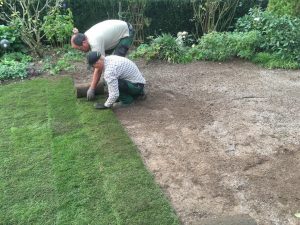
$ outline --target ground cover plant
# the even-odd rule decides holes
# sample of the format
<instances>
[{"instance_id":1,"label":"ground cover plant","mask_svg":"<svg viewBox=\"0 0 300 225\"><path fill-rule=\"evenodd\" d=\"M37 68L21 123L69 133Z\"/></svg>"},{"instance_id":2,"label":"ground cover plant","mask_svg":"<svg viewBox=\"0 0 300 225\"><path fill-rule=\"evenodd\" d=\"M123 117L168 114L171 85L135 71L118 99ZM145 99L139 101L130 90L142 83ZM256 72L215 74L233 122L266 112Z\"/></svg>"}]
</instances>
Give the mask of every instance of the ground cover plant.
<instances>
[{"instance_id":1,"label":"ground cover plant","mask_svg":"<svg viewBox=\"0 0 300 225\"><path fill-rule=\"evenodd\" d=\"M76 68L75 63L85 61L85 56L82 52L72 49L67 44L62 48L53 48L49 46L44 46L43 52L48 53L42 58L33 57L28 54L25 54L21 52L9 52L4 54L0 59L0 82L10 80L21 80L26 78L35 77L41 75L57 75L63 72L74 72Z\"/></svg>"},{"instance_id":2,"label":"ground cover plant","mask_svg":"<svg viewBox=\"0 0 300 225\"><path fill-rule=\"evenodd\" d=\"M85 55L84 53L77 50L73 49L68 45L66 45L62 48L48 49L48 54L40 61L42 65L42 71L51 75L57 75L62 72L70 72L75 71L75 68L74 63L79 62L85 61Z\"/></svg>"},{"instance_id":3,"label":"ground cover plant","mask_svg":"<svg viewBox=\"0 0 300 225\"><path fill-rule=\"evenodd\" d=\"M29 74L28 72L29 64L32 60L32 56L26 55L20 52L15 52L13 53L8 53L3 55L0 59L0 82L1 80L14 79L22 79L26 78Z\"/></svg>"},{"instance_id":4,"label":"ground cover plant","mask_svg":"<svg viewBox=\"0 0 300 225\"><path fill-rule=\"evenodd\" d=\"M179 224L178 220L166 199L143 164L135 147L116 119L112 111L96 112L89 102L76 100L73 90L73 84L70 78L36 79L15 84L1 85L0 90L0 184L0 224L150 224Z\"/></svg>"}]
</instances>

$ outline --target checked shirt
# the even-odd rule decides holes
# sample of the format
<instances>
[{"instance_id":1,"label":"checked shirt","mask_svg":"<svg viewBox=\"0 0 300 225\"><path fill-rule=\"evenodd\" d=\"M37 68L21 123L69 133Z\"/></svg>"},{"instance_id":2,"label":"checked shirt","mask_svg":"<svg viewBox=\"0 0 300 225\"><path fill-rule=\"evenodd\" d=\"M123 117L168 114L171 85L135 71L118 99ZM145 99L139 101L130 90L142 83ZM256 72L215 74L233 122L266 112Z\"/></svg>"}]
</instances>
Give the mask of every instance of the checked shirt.
<instances>
[{"instance_id":1,"label":"checked shirt","mask_svg":"<svg viewBox=\"0 0 300 225\"><path fill-rule=\"evenodd\" d=\"M103 71L104 79L107 84L109 95L108 99L107 100L104 105L107 107L111 107L113 103L117 100L119 96L118 79L121 79L126 80L132 83L138 83L145 84L146 82L142 74L134 63L128 59L127 58L114 55L109 56L105 57L104 62L104 73Z\"/></svg>"}]
</instances>

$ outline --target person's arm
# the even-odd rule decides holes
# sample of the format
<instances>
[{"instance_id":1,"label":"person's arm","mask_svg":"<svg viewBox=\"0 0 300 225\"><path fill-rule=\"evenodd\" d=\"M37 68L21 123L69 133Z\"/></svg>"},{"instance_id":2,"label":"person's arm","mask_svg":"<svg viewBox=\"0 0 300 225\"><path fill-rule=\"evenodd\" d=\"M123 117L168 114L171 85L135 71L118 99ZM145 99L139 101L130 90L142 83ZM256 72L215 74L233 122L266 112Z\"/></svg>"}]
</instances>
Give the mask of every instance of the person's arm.
<instances>
[{"instance_id":1,"label":"person's arm","mask_svg":"<svg viewBox=\"0 0 300 225\"><path fill-rule=\"evenodd\" d=\"M93 76L91 84L87 92L87 100L93 100L95 97L95 92L96 88L101 76L101 71L97 68L95 68L93 74Z\"/></svg>"},{"instance_id":2,"label":"person's arm","mask_svg":"<svg viewBox=\"0 0 300 225\"><path fill-rule=\"evenodd\" d=\"M96 89L98 83L101 77L101 71L97 68L95 68L93 74L92 82L91 83L90 88Z\"/></svg>"},{"instance_id":3,"label":"person's arm","mask_svg":"<svg viewBox=\"0 0 300 225\"><path fill-rule=\"evenodd\" d=\"M118 80L116 79L111 79L113 80L109 80L107 83L108 88L109 96L105 103L104 102L104 106L109 107L110 107L115 103L119 96Z\"/></svg>"}]
</instances>

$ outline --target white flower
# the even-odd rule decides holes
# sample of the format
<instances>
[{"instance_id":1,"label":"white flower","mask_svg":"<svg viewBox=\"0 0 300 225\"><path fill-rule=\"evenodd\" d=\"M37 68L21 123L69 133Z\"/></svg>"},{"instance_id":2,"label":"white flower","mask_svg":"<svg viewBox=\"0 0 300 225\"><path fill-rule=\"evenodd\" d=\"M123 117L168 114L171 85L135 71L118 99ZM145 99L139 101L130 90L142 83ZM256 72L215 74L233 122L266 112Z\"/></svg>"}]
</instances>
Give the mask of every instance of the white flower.
<instances>
[{"instance_id":1,"label":"white flower","mask_svg":"<svg viewBox=\"0 0 300 225\"><path fill-rule=\"evenodd\" d=\"M182 33L183 36L187 36L188 34L188 32L184 31Z\"/></svg>"},{"instance_id":2,"label":"white flower","mask_svg":"<svg viewBox=\"0 0 300 225\"><path fill-rule=\"evenodd\" d=\"M261 18L258 17L254 18L254 21L259 21L260 19Z\"/></svg>"},{"instance_id":3,"label":"white flower","mask_svg":"<svg viewBox=\"0 0 300 225\"><path fill-rule=\"evenodd\" d=\"M193 49L195 46L195 44L193 44L192 47Z\"/></svg>"}]
</instances>

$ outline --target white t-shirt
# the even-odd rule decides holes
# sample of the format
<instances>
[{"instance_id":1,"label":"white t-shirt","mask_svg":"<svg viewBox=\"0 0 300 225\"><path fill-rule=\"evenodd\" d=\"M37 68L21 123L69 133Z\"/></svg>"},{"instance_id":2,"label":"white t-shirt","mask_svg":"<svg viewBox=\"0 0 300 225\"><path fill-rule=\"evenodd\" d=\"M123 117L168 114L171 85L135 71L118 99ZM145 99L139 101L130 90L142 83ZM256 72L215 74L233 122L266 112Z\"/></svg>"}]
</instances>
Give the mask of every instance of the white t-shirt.
<instances>
[{"instance_id":1,"label":"white t-shirt","mask_svg":"<svg viewBox=\"0 0 300 225\"><path fill-rule=\"evenodd\" d=\"M85 33L88 39L88 41L90 45L91 51L97 51L101 52L102 55L105 56L105 50L109 50L114 48L119 42L121 38L128 37L129 35L129 31L127 23L123 21L119 20L106 20L104 21L99 23L93 26L88 30Z\"/></svg>"}]
</instances>

